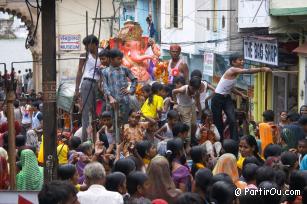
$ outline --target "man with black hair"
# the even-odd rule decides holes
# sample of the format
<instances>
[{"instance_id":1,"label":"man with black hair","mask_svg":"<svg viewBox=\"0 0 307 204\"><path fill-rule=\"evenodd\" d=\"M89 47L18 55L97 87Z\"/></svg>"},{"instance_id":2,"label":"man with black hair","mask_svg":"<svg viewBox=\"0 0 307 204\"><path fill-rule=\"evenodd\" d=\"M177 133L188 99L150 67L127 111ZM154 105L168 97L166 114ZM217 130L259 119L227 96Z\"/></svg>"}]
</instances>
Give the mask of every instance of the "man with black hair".
<instances>
[{"instance_id":1,"label":"man with black hair","mask_svg":"<svg viewBox=\"0 0 307 204\"><path fill-rule=\"evenodd\" d=\"M76 195L77 195L77 191L74 186L67 181L53 181L49 183L44 185L41 191L39 192L38 197L39 204L48 204L63 203L67 203L80 204Z\"/></svg>"},{"instance_id":2,"label":"man with black hair","mask_svg":"<svg viewBox=\"0 0 307 204\"><path fill-rule=\"evenodd\" d=\"M115 120L115 112L113 111L118 111L118 124L114 124L116 129L116 126L119 128L128 122L128 114L130 111L130 105L129 107L130 99L130 95L133 95L136 89L137 83L137 79L128 68L121 66L123 57L123 53L117 49L111 49L109 52L110 62L110 66L106 68L102 71L103 85L104 92L106 97L107 97L108 103L111 107L113 117ZM128 91L129 86L128 79L131 81L130 88Z\"/></svg>"},{"instance_id":3,"label":"man with black hair","mask_svg":"<svg viewBox=\"0 0 307 204\"><path fill-rule=\"evenodd\" d=\"M82 141L85 142L88 138L86 129L88 128L89 124L89 116L91 115L94 122L96 113L96 94L98 90L98 83L101 77L99 70L101 63L98 57L98 47L99 41L97 37L93 35L89 35L83 39L83 43L87 52L88 53L81 54L80 57L78 70L76 79L75 96L75 100L79 95L79 89L81 92L81 97L83 105L81 115L82 113Z\"/></svg>"},{"instance_id":4,"label":"man with black hair","mask_svg":"<svg viewBox=\"0 0 307 204\"><path fill-rule=\"evenodd\" d=\"M233 93L238 95L245 99L248 97L242 93L235 88L236 78L241 74L253 74L261 72L271 72L271 69L266 67L256 68L244 69L244 61L241 55L236 54L230 57L229 61L231 66L223 75L220 80L215 90L215 96L213 97L211 106L213 114L213 119L214 123L219 131L221 137L221 141L223 141L224 135L224 131L222 113L224 111L226 115L229 124L231 139L238 140L238 136L236 120L235 113L235 108L230 94Z\"/></svg>"}]
</instances>

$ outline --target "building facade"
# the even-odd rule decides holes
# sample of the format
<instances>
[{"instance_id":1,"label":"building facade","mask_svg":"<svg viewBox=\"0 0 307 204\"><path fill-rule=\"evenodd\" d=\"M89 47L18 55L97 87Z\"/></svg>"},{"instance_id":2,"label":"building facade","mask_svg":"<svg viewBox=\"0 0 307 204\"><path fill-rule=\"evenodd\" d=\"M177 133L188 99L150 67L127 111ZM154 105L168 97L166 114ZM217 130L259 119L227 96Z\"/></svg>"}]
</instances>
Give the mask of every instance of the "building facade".
<instances>
[{"instance_id":1,"label":"building facade","mask_svg":"<svg viewBox=\"0 0 307 204\"><path fill-rule=\"evenodd\" d=\"M146 18L151 14L152 18L156 32L155 35L155 40L160 43L160 16L161 0L124 0L126 1L121 1L120 6L120 27L122 28L125 22L129 20L138 22L140 24L143 31L143 35L149 35L148 25L146 21Z\"/></svg>"},{"instance_id":2,"label":"building facade","mask_svg":"<svg viewBox=\"0 0 307 204\"><path fill-rule=\"evenodd\" d=\"M211 1L199 0L186 1L180 0L166 0L161 2L161 46L167 56L170 44L177 43L182 45L182 54L188 64L191 71L195 69L204 70L204 58L210 56L214 56L213 66L207 66L209 70L205 71L204 78L211 82L216 82L214 75L220 76L225 70L229 64L227 56L234 52L242 51L239 45L240 40L236 22L237 12L236 8L237 4L229 0L215 0Z\"/></svg>"},{"instance_id":3,"label":"building facade","mask_svg":"<svg viewBox=\"0 0 307 204\"><path fill-rule=\"evenodd\" d=\"M302 76L301 66L304 66L299 61L298 55L292 51L303 41L304 31L306 28L303 22L306 17L306 12L307 2L298 0L294 2L277 0L267 1L258 0L254 1L242 0L238 0L238 25L244 39L244 55L251 67L256 66L270 66L273 70L272 74L259 73L255 75L254 92L254 108L253 110L256 121L262 121L262 111L269 109L274 109L277 121L280 112L285 110L292 111L297 111L302 102L301 97L302 91L299 90L305 87L300 88L303 77ZM265 58L270 54L274 54L274 60L269 61ZM275 50L266 49L268 45L272 45ZM254 41L250 42L250 37L254 37Z\"/></svg>"}]
</instances>

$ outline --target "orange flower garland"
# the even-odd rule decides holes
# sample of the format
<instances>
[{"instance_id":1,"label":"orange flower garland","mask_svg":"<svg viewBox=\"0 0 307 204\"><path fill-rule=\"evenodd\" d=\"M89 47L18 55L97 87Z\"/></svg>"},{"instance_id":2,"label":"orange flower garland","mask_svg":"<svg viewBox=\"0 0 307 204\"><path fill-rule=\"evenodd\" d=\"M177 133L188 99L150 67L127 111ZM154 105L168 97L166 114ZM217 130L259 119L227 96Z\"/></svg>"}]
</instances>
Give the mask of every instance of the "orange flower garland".
<instances>
[{"instance_id":1,"label":"orange flower garland","mask_svg":"<svg viewBox=\"0 0 307 204\"><path fill-rule=\"evenodd\" d=\"M155 68L155 72L154 73L156 81L159 81L165 83L163 84L167 84L168 82L168 66L167 62L161 62L157 63L157 64Z\"/></svg>"},{"instance_id":2,"label":"orange flower garland","mask_svg":"<svg viewBox=\"0 0 307 204\"><path fill-rule=\"evenodd\" d=\"M138 100L140 100L142 97L143 92L142 91L142 86L143 88L142 84L138 84L136 88L135 94Z\"/></svg>"}]
</instances>

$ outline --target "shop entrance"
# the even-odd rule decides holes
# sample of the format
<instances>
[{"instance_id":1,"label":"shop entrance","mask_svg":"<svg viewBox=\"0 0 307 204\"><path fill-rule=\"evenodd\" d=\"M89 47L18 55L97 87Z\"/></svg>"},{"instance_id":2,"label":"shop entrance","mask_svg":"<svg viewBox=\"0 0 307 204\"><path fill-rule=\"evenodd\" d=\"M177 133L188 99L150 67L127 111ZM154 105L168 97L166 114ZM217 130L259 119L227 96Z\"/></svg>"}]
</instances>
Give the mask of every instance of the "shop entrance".
<instances>
[{"instance_id":1,"label":"shop entrance","mask_svg":"<svg viewBox=\"0 0 307 204\"><path fill-rule=\"evenodd\" d=\"M293 72L289 73L283 72L285 73L273 73L273 109L275 113L275 120L277 123L279 116L279 114L283 111L297 111L298 107L298 78L297 73Z\"/></svg>"}]
</instances>

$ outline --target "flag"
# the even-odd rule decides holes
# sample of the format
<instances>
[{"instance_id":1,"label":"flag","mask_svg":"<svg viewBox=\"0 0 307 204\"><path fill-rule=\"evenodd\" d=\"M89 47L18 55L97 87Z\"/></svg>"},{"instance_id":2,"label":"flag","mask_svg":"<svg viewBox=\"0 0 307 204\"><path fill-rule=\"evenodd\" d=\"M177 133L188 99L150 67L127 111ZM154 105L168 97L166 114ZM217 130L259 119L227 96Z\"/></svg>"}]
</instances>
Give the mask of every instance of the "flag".
<instances>
[{"instance_id":1,"label":"flag","mask_svg":"<svg viewBox=\"0 0 307 204\"><path fill-rule=\"evenodd\" d=\"M26 199L22 196L20 195L18 195L18 204L34 204L32 202Z\"/></svg>"}]
</instances>

